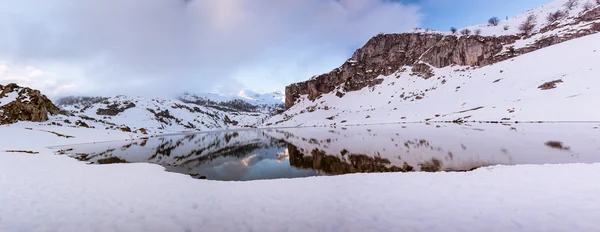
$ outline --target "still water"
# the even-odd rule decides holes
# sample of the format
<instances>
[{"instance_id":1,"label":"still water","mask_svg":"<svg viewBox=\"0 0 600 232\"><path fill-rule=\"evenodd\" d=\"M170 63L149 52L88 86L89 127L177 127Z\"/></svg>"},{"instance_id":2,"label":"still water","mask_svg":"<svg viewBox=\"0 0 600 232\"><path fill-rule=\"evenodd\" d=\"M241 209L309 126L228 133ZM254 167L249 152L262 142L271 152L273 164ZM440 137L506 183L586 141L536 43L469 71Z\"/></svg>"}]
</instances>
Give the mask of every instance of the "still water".
<instances>
[{"instance_id":1,"label":"still water","mask_svg":"<svg viewBox=\"0 0 600 232\"><path fill-rule=\"evenodd\" d=\"M412 172L465 171L497 165L584 163L600 162L600 125L587 123L573 124L478 124L470 125L442 124L403 124L345 127L321 127L281 129L248 130L171 135L125 141L103 142L55 147L58 155L66 155L91 164L138 163L151 163L165 167L166 171L186 174L199 179L238 181L362 173L385 172Z\"/></svg>"}]
</instances>

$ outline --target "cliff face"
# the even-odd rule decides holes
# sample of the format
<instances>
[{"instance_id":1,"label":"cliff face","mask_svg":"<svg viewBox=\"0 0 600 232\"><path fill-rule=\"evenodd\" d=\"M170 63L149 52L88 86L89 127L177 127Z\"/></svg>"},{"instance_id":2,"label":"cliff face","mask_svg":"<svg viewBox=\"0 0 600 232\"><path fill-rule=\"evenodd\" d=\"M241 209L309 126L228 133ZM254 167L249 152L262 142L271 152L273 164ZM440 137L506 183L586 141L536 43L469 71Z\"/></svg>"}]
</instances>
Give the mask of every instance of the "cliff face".
<instances>
[{"instance_id":1,"label":"cliff face","mask_svg":"<svg viewBox=\"0 0 600 232\"><path fill-rule=\"evenodd\" d=\"M380 34L371 39L361 48L356 51L351 58L340 67L329 73L315 77L308 81L297 83L286 87L286 108L292 107L300 95L308 94L309 99L313 100L321 94L333 91L337 85L344 84L344 91L355 91L367 86L379 84L380 80L374 79L380 75L390 75L404 66L411 66L416 65L415 71L423 72L424 77L427 77L427 64L437 68L445 67L451 65L481 66L494 62L493 57L502 51L504 45L514 42L519 37L515 36L489 37L479 36L462 37L434 34L404 33L406 34Z\"/></svg>"},{"instance_id":2,"label":"cliff face","mask_svg":"<svg viewBox=\"0 0 600 232\"><path fill-rule=\"evenodd\" d=\"M41 94L39 90L35 90L28 88L21 87L15 84L9 84L5 86L0 85L0 125L14 123L20 121L27 121L40 122L48 120L48 114L59 114L59 108L52 103L45 95Z\"/></svg>"},{"instance_id":3,"label":"cliff face","mask_svg":"<svg viewBox=\"0 0 600 232\"><path fill-rule=\"evenodd\" d=\"M505 60L526 53L569 40L596 33L600 31L600 23L595 21L600 19L600 7L582 12L576 17L567 18L563 21L548 24L540 27L538 32L528 35L479 36L475 35L468 36L446 35L439 33L421 33L381 34L370 39L363 47L359 49L341 66L328 73L314 77L307 81L293 84L286 87L286 109L292 107L301 95L308 95L309 100L314 100L323 93L328 93L343 84L343 91L355 91L363 88L381 83L381 79L375 79L380 75L390 75L405 66L411 66L413 71L425 78L432 77L431 68L440 68L453 65L470 66L484 66ZM527 46L515 46L517 41L528 43ZM578 26L576 30L572 30L570 26Z\"/></svg>"}]
</instances>

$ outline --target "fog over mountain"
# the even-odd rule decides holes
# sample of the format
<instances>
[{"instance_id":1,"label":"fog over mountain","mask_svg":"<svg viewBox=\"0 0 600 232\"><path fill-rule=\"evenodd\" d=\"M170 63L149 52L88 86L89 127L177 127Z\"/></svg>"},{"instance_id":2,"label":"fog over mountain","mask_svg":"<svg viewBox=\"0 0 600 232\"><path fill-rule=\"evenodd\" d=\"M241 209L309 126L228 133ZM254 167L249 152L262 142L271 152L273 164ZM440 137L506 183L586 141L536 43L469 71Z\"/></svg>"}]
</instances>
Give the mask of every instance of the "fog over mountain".
<instances>
[{"instance_id":1,"label":"fog over mountain","mask_svg":"<svg viewBox=\"0 0 600 232\"><path fill-rule=\"evenodd\" d=\"M246 88L262 93L282 90L285 85L331 69L375 34L382 32L403 32L418 26L421 19L418 7L394 1L380 0L287 0L283 1L265 0L126 0L85 1L75 0L0 0L0 81L17 83L40 89L51 96L133 94L154 96L178 94L184 92L201 92L234 93Z\"/></svg>"}]
</instances>

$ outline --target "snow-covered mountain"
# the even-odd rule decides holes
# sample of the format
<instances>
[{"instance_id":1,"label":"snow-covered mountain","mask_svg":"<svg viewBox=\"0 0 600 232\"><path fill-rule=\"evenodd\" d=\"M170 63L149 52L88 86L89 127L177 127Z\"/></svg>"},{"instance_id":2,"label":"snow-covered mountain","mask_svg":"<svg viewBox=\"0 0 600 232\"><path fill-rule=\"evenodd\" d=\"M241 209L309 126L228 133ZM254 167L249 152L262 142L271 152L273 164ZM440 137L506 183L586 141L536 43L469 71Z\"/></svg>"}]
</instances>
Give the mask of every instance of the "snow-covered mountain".
<instances>
[{"instance_id":1,"label":"snow-covered mountain","mask_svg":"<svg viewBox=\"0 0 600 232\"><path fill-rule=\"evenodd\" d=\"M222 95L211 93L193 94L189 93L185 93L179 97L180 100L188 102L195 102L199 101L208 102L223 103L235 101L242 101L250 105L257 106L257 108L283 108L285 96L281 91L276 91L269 93L261 94L250 90L245 89L240 91L234 95Z\"/></svg>"},{"instance_id":2,"label":"snow-covered mountain","mask_svg":"<svg viewBox=\"0 0 600 232\"><path fill-rule=\"evenodd\" d=\"M9 84L5 86L0 85L0 124L10 124L22 121L31 121L49 125L60 126L107 129L112 130L120 130L128 132L153 133L218 130L255 127L271 116L283 110L283 95L279 92L260 94L246 90L241 92L239 96L223 96L215 94L207 94L195 95L187 93L182 95L176 99L165 99L134 96L94 97L73 96L59 99L56 104L51 101L39 91L13 84Z\"/></svg>"},{"instance_id":3,"label":"snow-covered mountain","mask_svg":"<svg viewBox=\"0 0 600 232\"><path fill-rule=\"evenodd\" d=\"M266 122L266 126L283 126L382 123L387 122L455 122L476 121L480 122L551 121L597 121L600 117L600 111L596 109L600 102L600 68L600 7L596 4L580 3L570 7L567 0L558 0L547 5L492 24L467 27L471 34L461 29L454 34L450 32L419 31L401 34L381 34L371 39L340 67L328 73L314 77L307 81L290 85L286 89L286 112L273 117Z\"/></svg>"},{"instance_id":4,"label":"snow-covered mountain","mask_svg":"<svg viewBox=\"0 0 600 232\"><path fill-rule=\"evenodd\" d=\"M104 126L126 126L133 130L143 128L147 131L156 132L167 132L198 131L252 127L271 115L266 108L253 108L246 110L230 102L216 105L184 102L179 100L171 100L155 98L117 96L108 98L102 97L70 97L61 99L57 102L59 107L77 117L98 123L105 124Z\"/></svg>"},{"instance_id":5,"label":"snow-covered mountain","mask_svg":"<svg viewBox=\"0 0 600 232\"><path fill-rule=\"evenodd\" d=\"M284 102L284 98L285 98L284 94L280 91L275 91L270 93L262 94L249 90L241 90L238 94L237 96L253 104L264 105L282 105Z\"/></svg>"},{"instance_id":6,"label":"snow-covered mountain","mask_svg":"<svg viewBox=\"0 0 600 232\"><path fill-rule=\"evenodd\" d=\"M57 103L62 109L80 117L89 118L96 122L106 122L110 124L127 126L133 130L143 128L148 131L159 132L202 131L206 130L229 129L248 127L254 127L279 111L283 110L283 94L279 92L261 94L247 90L243 90L237 95L227 96L209 93L205 94L195 94L185 93L176 99L166 99L122 96L110 97L68 97L60 99Z\"/></svg>"}]
</instances>

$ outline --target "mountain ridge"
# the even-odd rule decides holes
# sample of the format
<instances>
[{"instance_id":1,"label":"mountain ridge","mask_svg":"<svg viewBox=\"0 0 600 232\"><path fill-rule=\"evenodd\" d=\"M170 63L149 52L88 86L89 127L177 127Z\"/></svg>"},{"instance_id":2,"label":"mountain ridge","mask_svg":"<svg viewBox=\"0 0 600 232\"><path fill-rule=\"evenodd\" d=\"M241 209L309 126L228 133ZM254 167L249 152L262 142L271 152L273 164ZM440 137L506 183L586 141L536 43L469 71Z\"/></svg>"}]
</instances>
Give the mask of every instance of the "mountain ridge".
<instances>
[{"instance_id":1,"label":"mountain ridge","mask_svg":"<svg viewBox=\"0 0 600 232\"><path fill-rule=\"evenodd\" d=\"M596 94L592 91L597 84L594 60L600 59L597 54L600 28L600 5L588 8L580 4L567 11L564 5L567 0L558 0L551 3L500 22L495 26L486 26L506 33L489 36L485 31L476 34L443 32L418 29L411 33L377 35L360 48L341 66L332 71L286 87L286 111L268 120L264 126L298 126L417 122L480 122L505 123L521 121L585 121L600 118L596 112L588 110L582 101L597 102ZM533 27L519 34L514 30L504 30L503 24L520 27L533 18ZM553 21L546 17L554 11L564 15ZM498 94L494 97L482 97L491 92ZM476 25L465 29L480 28L485 26ZM543 18L548 19L545 23L536 23ZM552 104L561 110L553 109Z\"/></svg>"},{"instance_id":2,"label":"mountain ridge","mask_svg":"<svg viewBox=\"0 0 600 232\"><path fill-rule=\"evenodd\" d=\"M365 87L380 84L376 77L380 75L389 75L398 71L405 66L411 66L415 73L426 77L431 75L430 68L441 68L453 65L472 66L483 66L492 64L569 40L600 32L600 9L597 5L590 9L585 10L582 5L577 5L573 10L565 11L564 15L555 21L542 23L534 22L534 28L528 33L519 33L515 28L524 23L521 19L531 17L541 21L546 15L556 11L560 12L566 0L559 0L500 22L495 26L485 26L479 25L463 28L470 31L481 30L479 35L466 34L417 29L412 33L390 34L379 34L368 41L364 46L360 48L341 66L328 73L313 77L306 81L292 84L286 87L286 110L294 105L300 95L308 95L310 100L315 100L320 94L332 92L336 86L344 84L344 91L355 91ZM499 31L503 34L492 34ZM482 30L483 26L489 30Z\"/></svg>"}]
</instances>

